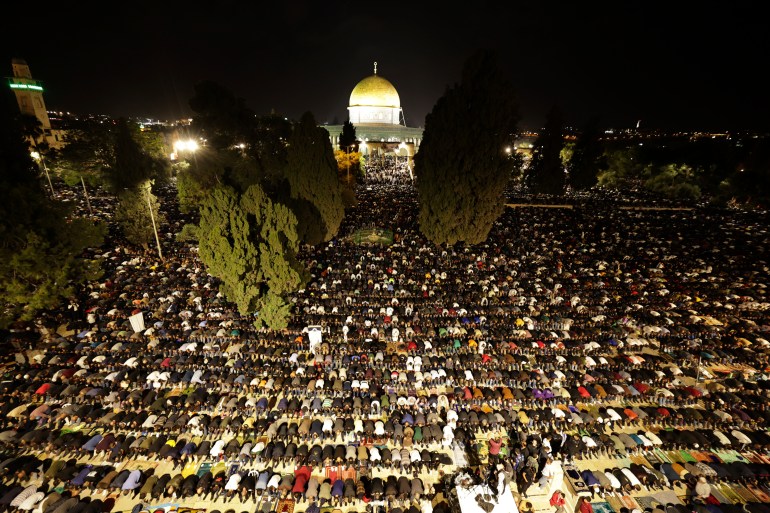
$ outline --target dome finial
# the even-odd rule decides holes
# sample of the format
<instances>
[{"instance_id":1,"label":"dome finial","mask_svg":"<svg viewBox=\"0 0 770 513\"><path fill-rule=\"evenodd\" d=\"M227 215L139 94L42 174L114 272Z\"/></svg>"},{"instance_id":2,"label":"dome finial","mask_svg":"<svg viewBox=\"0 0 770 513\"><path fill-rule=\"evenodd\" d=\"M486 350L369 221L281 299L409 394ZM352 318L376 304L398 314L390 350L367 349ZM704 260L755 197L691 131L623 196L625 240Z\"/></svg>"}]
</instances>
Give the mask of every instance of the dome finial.
<instances>
[{"instance_id":1,"label":"dome finial","mask_svg":"<svg viewBox=\"0 0 770 513\"><path fill-rule=\"evenodd\" d=\"M375 60L374 65L374 73L376 76L377 72L377 63Z\"/></svg>"}]
</instances>

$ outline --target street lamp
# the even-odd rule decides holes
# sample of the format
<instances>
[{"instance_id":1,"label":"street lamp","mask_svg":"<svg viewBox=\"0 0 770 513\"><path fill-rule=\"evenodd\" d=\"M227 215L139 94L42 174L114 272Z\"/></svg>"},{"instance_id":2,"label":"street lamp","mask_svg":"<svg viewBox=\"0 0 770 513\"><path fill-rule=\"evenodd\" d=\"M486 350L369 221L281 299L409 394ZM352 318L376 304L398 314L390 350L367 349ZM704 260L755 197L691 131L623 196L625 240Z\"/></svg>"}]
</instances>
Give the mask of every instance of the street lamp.
<instances>
[{"instance_id":1,"label":"street lamp","mask_svg":"<svg viewBox=\"0 0 770 513\"><path fill-rule=\"evenodd\" d=\"M43 157L38 151L31 151L30 155L38 164L42 166L50 188L53 199L56 197L52 184L48 170Z\"/></svg>"},{"instance_id":2,"label":"street lamp","mask_svg":"<svg viewBox=\"0 0 770 513\"><path fill-rule=\"evenodd\" d=\"M188 151L195 152L199 147L198 142L192 139L186 140L177 140L174 144L174 151Z\"/></svg>"},{"instance_id":3,"label":"street lamp","mask_svg":"<svg viewBox=\"0 0 770 513\"><path fill-rule=\"evenodd\" d=\"M142 187L145 191L145 195L147 202L149 211L158 251L159 257L163 262L163 257L159 238L156 224L153 212L150 196L151 182L147 181Z\"/></svg>"},{"instance_id":4,"label":"street lamp","mask_svg":"<svg viewBox=\"0 0 770 513\"><path fill-rule=\"evenodd\" d=\"M180 152L188 152L193 153L199 149L199 143L193 139L188 139L186 140L178 140L174 142L173 147L174 152L172 160L176 159Z\"/></svg>"},{"instance_id":5,"label":"street lamp","mask_svg":"<svg viewBox=\"0 0 770 513\"><path fill-rule=\"evenodd\" d=\"M346 145L346 171L347 177L346 179L349 185L350 179L350 175L349 171L350 165L350 148L352 148L356 144Z\"/></svg>"}]
</instances>

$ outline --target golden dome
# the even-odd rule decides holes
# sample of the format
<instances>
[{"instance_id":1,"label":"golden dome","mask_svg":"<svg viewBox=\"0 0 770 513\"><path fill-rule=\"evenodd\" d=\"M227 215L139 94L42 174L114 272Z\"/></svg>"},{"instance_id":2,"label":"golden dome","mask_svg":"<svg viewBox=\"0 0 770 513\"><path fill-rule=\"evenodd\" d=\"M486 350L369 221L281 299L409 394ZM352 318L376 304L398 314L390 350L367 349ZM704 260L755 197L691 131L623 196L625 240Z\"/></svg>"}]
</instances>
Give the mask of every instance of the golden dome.
<instances>
[{"instance_id":1,"label":"golden dome","mask_svg":"<svg viewBox=\"0 0 770 513\"><path fill-rule=\"evenodd\" d=\"M363 106L400 108L400 98L394 86L387 80L375 74L362 80L356 85L351 94L349 104L350 107Z\"/></svg>"}]
</instances>

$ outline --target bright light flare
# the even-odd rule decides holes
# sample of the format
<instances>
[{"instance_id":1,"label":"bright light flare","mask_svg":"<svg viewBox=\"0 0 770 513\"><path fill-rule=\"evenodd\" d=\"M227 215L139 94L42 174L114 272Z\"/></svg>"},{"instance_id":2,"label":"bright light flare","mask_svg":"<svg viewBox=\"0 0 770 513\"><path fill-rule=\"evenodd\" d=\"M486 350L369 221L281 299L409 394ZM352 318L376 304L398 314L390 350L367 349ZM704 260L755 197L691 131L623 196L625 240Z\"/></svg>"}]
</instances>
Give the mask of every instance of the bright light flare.
<instances>
[{"instance_id":1,"label":"bright light flare","mask_svg":"<svg viewBox=\"0 0 770 513\"><path fill-rule=\"evenodd\" d=\"M199 147L198 142L192 139L186 140L177 140L174 144L174 149L175 153L180 153L178 152L185 151L194 152L198 150Z\"/></svg>"}]
</instances>

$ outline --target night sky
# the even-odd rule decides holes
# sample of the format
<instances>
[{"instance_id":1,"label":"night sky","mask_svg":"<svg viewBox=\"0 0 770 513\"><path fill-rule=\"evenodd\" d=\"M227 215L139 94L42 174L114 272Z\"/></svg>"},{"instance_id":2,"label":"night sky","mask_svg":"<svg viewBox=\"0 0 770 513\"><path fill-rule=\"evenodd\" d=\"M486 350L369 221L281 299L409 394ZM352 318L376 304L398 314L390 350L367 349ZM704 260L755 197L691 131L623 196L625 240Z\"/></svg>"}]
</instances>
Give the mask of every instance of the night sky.
<instances>
[{"instance_id":1,"label":"night sky","mask_svg":"<svg viewBox=\"0 0 770 513\"><path fill-rule=\"evenodd\" d=\"M516 89L522 116L521 129L538 129L551 105L559 105L567 122L577 127L595 114L605 127L628 128L641 119L643 128L720 129L770 129L767 70L770 57L768 31L760 3L662 2L462 2L460 9L447 2L359 2L311 1L237 2L222 0L215 2L134 1L101 3L101 14L72 2L34 2L37 22L19 22L26 6L5 7L1 22L4 75L11 75L11 57L26 59L35 78L44 81L48 109L169 119L192 115L188 105L195 83L206 78L222 84L258 113L274 111L294 119L309 109L319 122L345 121L349 93L358 81L372 73L372 61L378 61L378 72L397 87L408 126L424 126L424 119L446 87L458 81L464 60L478 48L495 48Z\"/></svg>"}]
</instances>

